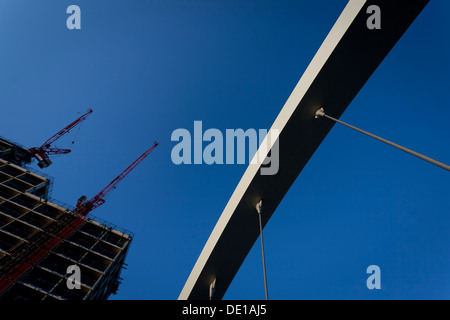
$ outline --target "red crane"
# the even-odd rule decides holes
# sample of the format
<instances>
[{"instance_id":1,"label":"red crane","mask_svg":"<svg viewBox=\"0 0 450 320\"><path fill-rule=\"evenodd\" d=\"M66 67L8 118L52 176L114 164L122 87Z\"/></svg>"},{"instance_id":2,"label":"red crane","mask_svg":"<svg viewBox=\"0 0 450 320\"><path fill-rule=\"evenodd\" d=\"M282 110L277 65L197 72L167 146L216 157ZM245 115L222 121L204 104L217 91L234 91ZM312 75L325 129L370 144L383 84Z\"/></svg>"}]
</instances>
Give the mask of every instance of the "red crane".
<instances>
[{"instance_id":1,"label":"red crane","mask_svg":"<svg viewBox=\"0 0 450 320\"><path fill-rule=\"evenodd\" d=\"M75 212L81 215L85 216L91 211L97 208L105 203L104 197L112 190L115 189L119 182L123 179L142 161L158 146L158 142L154 142L154 144L138 158L120 174L110 183L90 200L86 201L87 197L84 195L78 199Z\"/></svg>"},{"instance_id":2,"label":"red crane","mask_svg":"<svg viewBox=\"0 0 450 320\"><path fill-rule=\"evenodd\" d=\"M77 203L76 209L73 214L66 213L60 217L54 222L46 226L43 231L36 235L27 242L25 242L23 247L16 248L15 252L11 252L7 260L0 263L0 295L16 281L22 277L29 269L35 265L60 243L85 223L86 219L84 217L90 212L105 203L104 197L112 190L116 188L117 184L123 179L141 162L154 150L159 143L156 142L146 151L100 192L87 202L86 196L82 196Z\"/></svg>"},{"instance_id":3,"label":"red crane","mask_svg":"<svg viewBox=\"0 0 450 320\"><path fill-rule=\"evenodd\" d=\"M93 111L92 109L88 109L88 111L84 114L61 130L43 143L42 146L38 147L30 148L29 150L35 158L39 161L38 166L42 169L47 167L51 165L52 163L49 158L50 155L63 154L71 153L71 149L62 149L51 146L53 143L67 133L76 126L86 119L88 115L90 115Z\"/></svg>"}]
</instances>

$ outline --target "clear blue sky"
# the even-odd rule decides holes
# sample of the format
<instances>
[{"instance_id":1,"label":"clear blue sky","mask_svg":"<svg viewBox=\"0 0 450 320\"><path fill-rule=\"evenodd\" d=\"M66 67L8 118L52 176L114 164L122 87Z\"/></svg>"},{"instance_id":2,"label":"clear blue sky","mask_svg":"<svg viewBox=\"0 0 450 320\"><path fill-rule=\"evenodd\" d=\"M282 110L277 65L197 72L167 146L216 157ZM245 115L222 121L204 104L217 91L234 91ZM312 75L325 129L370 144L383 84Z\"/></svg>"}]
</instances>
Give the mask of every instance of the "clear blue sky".
<instances>
[{"instance_id":1,"label":"clear blue sky","mask_svg":"<svg viewBox=\"0 0 450 320\"><path fill-rule=\"evenodd\" d=\"M179 127L193 131L193 121L202 120L204 129L269 128L346 4L347 0L281 1L237 1L39 0L0 0L0 98L1 118L0 135L28 147L37 146L90 107L95 112L83 123L71 155L58 157L45 173L55 177L53 198L73 205L81 194L92 197L158 139L160 146L123 181L94 214L135 233L119 293L112 299L176 299L222 211L245 170L247 165L174 165L171 161L171 133ZM337 124L299 176L264 230L269 292L271 299L413 299L450 298L449 173ZM450 3L445 0L432 0L386 58L348 108L341 119L448 164L450 160L450 108L449 83L450 29L448 18ZM264 294L259 240L248 255L224 299L264 299ZM66 9L71 3L81 7L81 30L68 30ZM368 290L366 268L373 263L381 268L381 290ZM58 147L70 147L72 135L59 142Z\"/></svg>"}]
</instances>

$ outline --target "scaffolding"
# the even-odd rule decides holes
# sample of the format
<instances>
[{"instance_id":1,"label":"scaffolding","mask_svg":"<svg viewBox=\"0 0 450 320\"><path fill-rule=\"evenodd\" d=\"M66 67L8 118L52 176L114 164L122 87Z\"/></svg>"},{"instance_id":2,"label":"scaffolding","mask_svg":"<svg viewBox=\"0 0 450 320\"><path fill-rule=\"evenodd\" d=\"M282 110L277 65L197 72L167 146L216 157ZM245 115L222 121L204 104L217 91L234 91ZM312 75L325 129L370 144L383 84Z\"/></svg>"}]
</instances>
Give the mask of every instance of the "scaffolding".
<instances>
[{"instance_id":1,"label":"scaffolding","mask_svg":"<svg viewBox=\"0 0 450 320\"><path fill-rule=\"evenodd\" d=\"M21 166L25 164L30 164L32 160L32 153L27 149L23 147L16 143L7 140L0 137L0 158L4 159L14 164Z\"/></svg>"},{"instance_id":2,"label":"scaffolding","mask_svg":"<svg viewBox=\"0 0 450 320\"><path fill-rule=\"evenodd\" d=\"M81 216L67 207L49 200L50 179L6 160L0 159L0 300L13 300L20 299L31 300L54 299L58 300L73 299L107 299L109 295L116 292L121 279L120 275L130 243L133 237L132 233L92 217ZM67 268L71 265L78 265L81 271L81 289L67 289Z\"/></svg>"}]
</instances>

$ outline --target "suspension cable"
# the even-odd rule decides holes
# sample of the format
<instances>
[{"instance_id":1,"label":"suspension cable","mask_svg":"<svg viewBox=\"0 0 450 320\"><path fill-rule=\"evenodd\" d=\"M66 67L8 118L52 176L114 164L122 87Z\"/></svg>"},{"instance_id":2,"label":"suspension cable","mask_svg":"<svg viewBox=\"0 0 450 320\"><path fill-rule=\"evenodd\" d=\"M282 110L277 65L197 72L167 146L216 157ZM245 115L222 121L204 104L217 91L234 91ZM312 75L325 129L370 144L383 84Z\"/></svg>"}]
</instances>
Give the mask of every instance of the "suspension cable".
<instances>
[{"instance_id":1,"label":"suspension cable","mask_svg":"<svg viewBox=\"0 0 450 320\"><path fill-rule=\"evenodd\" d=\"M267 279L266 272L265 259L264 246L263 237L262 218L261 219L262 211L262 200L260 200L256 206L256 209L258 213L259 219L260 235L261 241L262 257L263 269L264 277L265 295L265 299L268 300L268 292Z\"/></svg>"}]
</instances>

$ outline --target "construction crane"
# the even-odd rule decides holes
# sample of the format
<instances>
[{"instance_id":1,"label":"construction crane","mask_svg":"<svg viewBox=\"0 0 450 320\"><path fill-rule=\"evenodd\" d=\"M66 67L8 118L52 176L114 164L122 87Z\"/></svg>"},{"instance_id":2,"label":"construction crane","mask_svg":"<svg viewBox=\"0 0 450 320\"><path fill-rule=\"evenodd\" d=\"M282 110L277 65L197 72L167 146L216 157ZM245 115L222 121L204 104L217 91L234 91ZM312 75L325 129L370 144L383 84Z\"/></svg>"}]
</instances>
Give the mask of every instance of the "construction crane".
<instances>
[{"instance_id":1,"label":"construction crane","mask_svg":"<svg viewBox=\"0 0 450 320\"><path fill-rule=\"evenodd\" d=\"M125 178L137 165L141 162L158 146L158 142L154 142L154 144L138 158L120 174L110 183L103 189L98 193L91 199L87 201L87 197L84 195L78 199L75 212L81 215L86 216L88 213L97 208L105 203L104 199L107 194L114 189L115 189L119 182Z\"/></svg>"},{"instance_id":2,"label":"construction crane","mask_svg":"<svg viewBox=\"0 0 450 320\"><path fill-rule=\"evenodd\" d=\"M60 243L69 236L86 222L85 216L90 212L105 203L104 197L112 190L116 188L117 184L122 180L141 162L155 149L158 143L156 142L102 190L90 200L86 202L86 196L82 196L78 201L75 210L60 216L54 221L43 228L43 231L37 233L22 245L16 248L8 255L0 259L0 295L8 289L13 283L17 281L31 268L35 265Z\"/></svg>"},{"instance_id":3,"label":"construction crane","mask_svg":"<svg viewBox=\"0 0 450 320\"><path fill-rule=\"evenodd\" d=\"M30 148L29 150L32 154L38 161L38 166L42 169L47 167L51 165L52 163L49 158L50 155L63 154L67 154L72 151L69 149L61 149L56 147L52 147L52 144L75 127L86 119L88 115L90 115L93 111L92 109L88 109L88 111L77 119L71 123L54 135L47 140L39 147Z\"/></svg>"}]
</instances>

